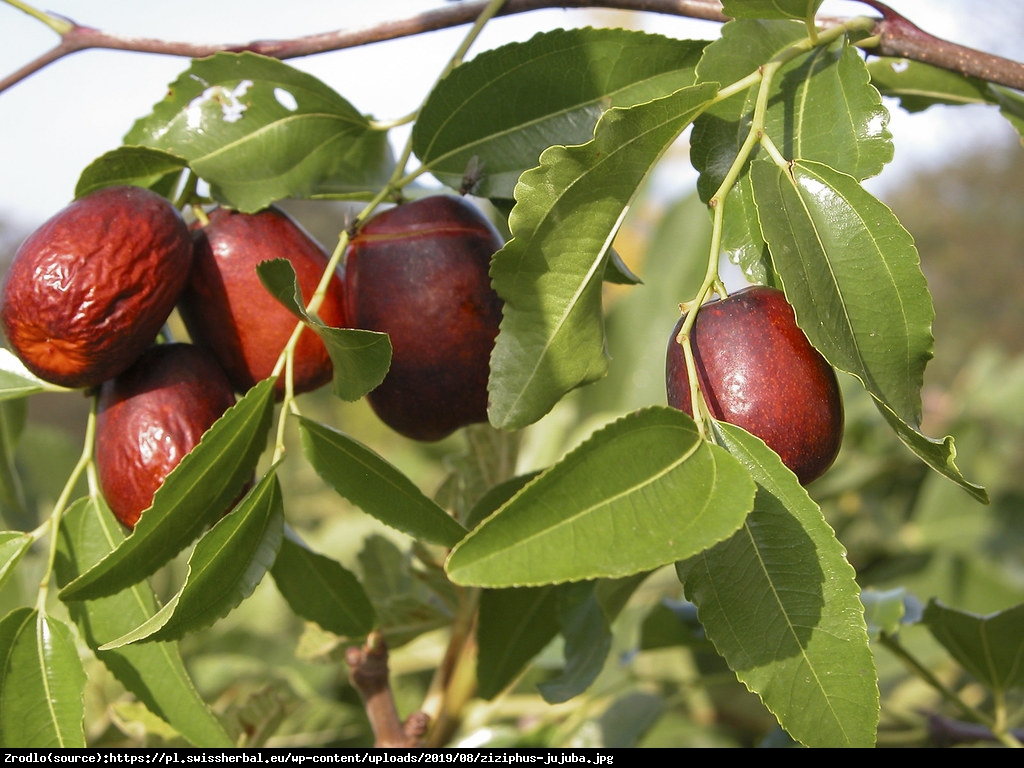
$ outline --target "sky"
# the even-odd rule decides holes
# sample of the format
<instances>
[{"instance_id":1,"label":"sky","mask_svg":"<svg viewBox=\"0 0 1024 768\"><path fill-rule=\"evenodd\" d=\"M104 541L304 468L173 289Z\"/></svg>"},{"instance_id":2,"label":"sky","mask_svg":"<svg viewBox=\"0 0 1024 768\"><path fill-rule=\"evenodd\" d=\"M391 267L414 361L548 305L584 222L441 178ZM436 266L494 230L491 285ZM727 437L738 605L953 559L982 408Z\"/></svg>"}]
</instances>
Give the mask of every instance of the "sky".
<instances>
[{"instance_id":1,"label":"sky","mask_svg":"<svg viewBox=\"0 0 1024 768\"><path fill-rule=\"evenodd\" d=\"M94 158L118 146L127 129L164 97L167 84L189 65L184 58L99 50L81 52L54 63L0 95L0 223L19 231L33 228L71 201L77 176ZM446 0L291 0L286 4L264 0L177 0L171 4L128 0L48 0L41 8L88 26L120 34L197 42L243 42L256 39L285 38L338 29L357 28L439 7ZM321 78L361 111L383 120L412 112L466 32L461 28L289 61L293 65ZM891 124L897 156L878 184L891 183L910 170L964 148L969 141L1010 143L1019 139L993 109L933 109L913 117L895 110ZM891 0L888 4L935 35L1024 61L1024 4L1016 0ZM6 75L55 45L58 37L38 21L0 0L0 74ZM559 26L622 22L620 17L576 11L548 10L493 20L470 54ZM685 38L713 39L719 28L717 24L640 13L647 30ZM826 2L825 9L840 16L872 12L863 3Z\"/></svg>"}]
</instances>

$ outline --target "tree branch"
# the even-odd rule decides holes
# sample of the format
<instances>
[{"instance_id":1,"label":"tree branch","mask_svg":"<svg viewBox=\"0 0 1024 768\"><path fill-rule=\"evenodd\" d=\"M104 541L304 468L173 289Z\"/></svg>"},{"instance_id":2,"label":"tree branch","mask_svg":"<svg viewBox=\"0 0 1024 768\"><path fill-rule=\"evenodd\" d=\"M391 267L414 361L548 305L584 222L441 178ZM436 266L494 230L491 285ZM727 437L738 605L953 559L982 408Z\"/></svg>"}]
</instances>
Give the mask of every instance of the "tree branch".
<instances>
[{"instance_id":1,"label":"tree branch","mask_svg":"<svg viewBox=\"0 0 1024 768\"><path fill-rule=\"evenodd\" d=\"M64 28L59 45L0 81L0 93L51 63L72 53L93 48L200 58L219 52L250 51L281 59L295 58L355 47L463 25L474 21L486 5L486 0L464 0L402 20L391 21L360 29L340 30L285 40L259 40L246 43L200 44L116 35L51 16L53 29ZM923 62L1016 89L1024 90L1024 64L988 54L934 37L879 2L865 0L866 4L882 13L873 31L878 45L871 52L884 56L895 56ZM552 8L575 9L603 8L663 14L717 22L727 22L719 0L507 0L498 16L506 16ZM837 19L818 19L824 27L839 23ZM24 10L22 4L5 1Z\"/></svg>"},{"instance_id":2,"label":"tree branch","mask_svg":"<svg viewBox=\"0 0 1024 768\"><path fill-rule=\"evenodd\" d=\"M379 633L371 633L363 647L349 647L346 652L346 662L349 667L350 680L359 693L375 737L374 746L378 748L407 748L422 747L429 720L423 712L415 712L403 723L399 718L390 685L389 676L388 649L383 638Z\"/></svg>"},{"instance_id":3,"label":"tree branch","mask_svg":"<svg viewBox=\"0 0 1024 768\"><path fill-rule=\"evenodd\" d=\"M874 33L880 40L875 52L879 55L906 58L1020 90L1024 88L1024 65L1010 60L940 39L926 32L884 4L875 0L863 0L867 4L882 13L883 19L875 24Z\"/></svg>"}]
</instances>

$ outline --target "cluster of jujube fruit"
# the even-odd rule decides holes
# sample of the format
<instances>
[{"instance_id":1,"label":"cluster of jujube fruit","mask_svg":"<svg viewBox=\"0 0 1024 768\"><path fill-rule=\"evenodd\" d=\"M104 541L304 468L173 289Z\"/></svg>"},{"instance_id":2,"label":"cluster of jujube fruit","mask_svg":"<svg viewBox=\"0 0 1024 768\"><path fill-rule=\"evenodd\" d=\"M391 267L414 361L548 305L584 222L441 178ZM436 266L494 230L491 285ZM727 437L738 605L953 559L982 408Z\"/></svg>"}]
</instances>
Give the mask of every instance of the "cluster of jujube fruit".
<instances>
[{"instance_id":1,"label":"cluster of jujube fruit","mask_svg":"<svg viewBox=\"0 0 1024 768\"><path fill-rule=\"evenodd\" d=\"M171 203L153 191L131 186L112 186L84 195L43 224L20 246L0 288L0 323L14 353L39 378L64 387L97 389L95 461L104 497L119 520L132 529L166 477L240 394L271 375L299 321L259 281L257 264L282 257L292 264L303 300L309 303L329 264L327 252L276 206L250 215L218 207L190 226ZM489 359L500 321L501 305L488 280L489 259L504 243L494 227L471 202L441 194L396 206L372 218L352 237L345 264L331 276L316 316L328 326L388 332L393 346L392 366L382 385L367 397L381 419L400 433L419 440L437 440L466 425L486 420ZM311 391L332 380L332 361L320 336L303 328L293 353L293 394ZM158 338L175 307L179 310L191 344ZM278 375L274 391L279 400L284 396L285 381Z\"/></svg>"}]
</instances>

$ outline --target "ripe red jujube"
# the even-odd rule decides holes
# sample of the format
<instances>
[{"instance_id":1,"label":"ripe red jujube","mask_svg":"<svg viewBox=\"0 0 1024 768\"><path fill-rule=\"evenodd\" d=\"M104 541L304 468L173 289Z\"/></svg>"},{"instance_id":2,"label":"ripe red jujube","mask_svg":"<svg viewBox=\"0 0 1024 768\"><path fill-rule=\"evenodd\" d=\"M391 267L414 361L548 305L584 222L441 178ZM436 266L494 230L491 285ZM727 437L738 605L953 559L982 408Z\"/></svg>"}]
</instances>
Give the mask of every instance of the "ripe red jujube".
<instances>
[{"instance_id":1,"label":"ripe red jujube","mask_svg":"<svg viewBox=\"0 0 1024 768\"><path fill-rule=\"evenodd\" d=\"M502 302L490 285L489 270L491 256L505 244L491 222L466 199L438 194L396 206L370 219L351 241L345 263L346 306L350 326L389 334L393 350L391 367L382 384L367 395L369 403L381 420L399 433L418 440L435 442L463 426L487 420L487 386L490 356L500 325Z\"/></svg>"},{"instance_id":2,"label":"ripe red jujube","mask_svg":"<svg viewBox=\"0 0 1024 768\"><path fill-rule=\"evenodd\" d=\"M191 272L178 308L193 342L213 352L237 391L243 392L270 375L298 321L262 284L255 269L260 262L280 258L288 259L295 270L303 300L309 302L328 263L328 254L294 220L275 206L251 215L221 208L210 211L208 225L195 229L195 253ZM296 394L313 390L332 380L333 366L325 345L313 331L305 329L296 346L294 364L294 390ZM318 316L325 324L337 327L343 324L342 284L339 276L333 275ZM278 400L283 395L285 382L281 375L274 386Z\"/></svg>"},{"instance_id":3,"label":"ripe red jujube","mask_svg":"<svg viewBox=\"0 0 1024 768\"><path fill-rule=\"evenodd\" d=\"M93 387L127 369L154 340L172 311L185 282L192 257L192 245L187 226L177 210L166 199L147 189L129 186L113 186L94 191L68 205L31 234L19 248L0 288L0 321L12 349L30 370L44 380L70 388Z\"/></svg>"},{"instance_id":4,"label":"ripe red jujube","mask_svg":"<svg viewBox=\"0 0 1024 768\"><path fill-rule=\"evenodd\" d=\"M103 495L118 520L132 530L140 516L152 503L154 494L170 473L199 441L203 434L235 401L231 384L213 357L192 344L174 343L151 346L127 371L101 385L98 397L95 451L95 460Z\"/></svg>"},{"instance_id":5,"label":"ripe red jujube","mask_svg":"<svg viewBox=\"0 0 1024 768\"><path fill-rule=\"evenodd\" d=\"M741 427L765 441L805 485L817 478L832 464L840 448L844 419L841 396L834 369L808 341L782 291L770 287L754 286L700 306L690 335L700 387L711 414L717 419ZM688 375L682 346L675 340L685 316L676 325L669 340L666 369L668 404L692 415Z\"/></svg>"}]
</instances>

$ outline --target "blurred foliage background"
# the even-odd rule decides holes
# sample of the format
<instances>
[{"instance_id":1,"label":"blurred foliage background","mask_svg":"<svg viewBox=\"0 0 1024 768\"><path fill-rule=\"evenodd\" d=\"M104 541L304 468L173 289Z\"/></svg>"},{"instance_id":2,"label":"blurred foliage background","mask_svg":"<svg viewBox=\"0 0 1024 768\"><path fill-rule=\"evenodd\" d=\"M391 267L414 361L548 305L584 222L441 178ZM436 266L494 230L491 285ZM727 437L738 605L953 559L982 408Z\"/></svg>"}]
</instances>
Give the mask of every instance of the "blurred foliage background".
<instances>
[{"instance_id":1,"label":"blurred foliage background","mask_svg":"<svg viewBox=\"0 0 1024 768\"><path fill-rule=\"evenodd\" d=\"M901 445L853 380L843 381L848 419L844 447L833 469L810 488L846 548L865 591L902 590L909 612L932 599L981 615L1024 602L1024 291L1018 259L1024 251L1024 150L989 146L908 178L882 196L916 240L936 305L936 351L924 388L925 434L957 438L959 465L969 479L987 486L993 503L985 507L924 466ZM458 739L465 745L676 747L790 745L756 697L745 690L705 642L671 568L647 577L615 624L615 639L602 674L585 694L559 706L544 703L535 685L557 673L563 662L557 641L543 651L515 687L493 701L475 701L466 708ZM372 741L358 696L348 683L342 657L347 641L306 625L290 613L268 578L251 599L212 628L183 640L181 649L200 690L233 727L270 746L356 746ZM519 438L519 470L544 467L603 423L635 407L664 402L663 357L680 298L690 296L702 276L710 228L707 212L692 196L673 201L649 192L639 202L615 244L624 261L645 281L641 287L609 286L606 299L611 372L606 379L573 394ZM300 457L297 443L281 474L290 523L314 546L358 573L376 604L392 646L392 674L403 715L421 705L444 649L449 614L443 579L418 561L409 540L379 525L328 490ZM80 451L88 400L81 395L45 395L2 405L4 440L22 418L28 421L12 466L0 468L3 527L28 531L47 513ZM323 391L303 397L303 412L367 442L430 493L450 493L449 472L466 467L469 431L436 444L418 445L386 430L364 403L345 404ZM955 710L881 647L876 654L883 691L879 746L920 746L956 740ZM88 660L87 719L89 743L109 745L175 744L175 734L129 698L96 661ZM921 628L910 625L901 638L939 679L974 703L987 696ZM329 250L347 219L344 205L306 202L286 206ZM29 556L0 596L0 614L34 599L39 576ZM182 577L181 562L153 580L158 592L171 594ZM24 235L0 224L0 253L8 260Z\"/></svg>"}]
</instances>

